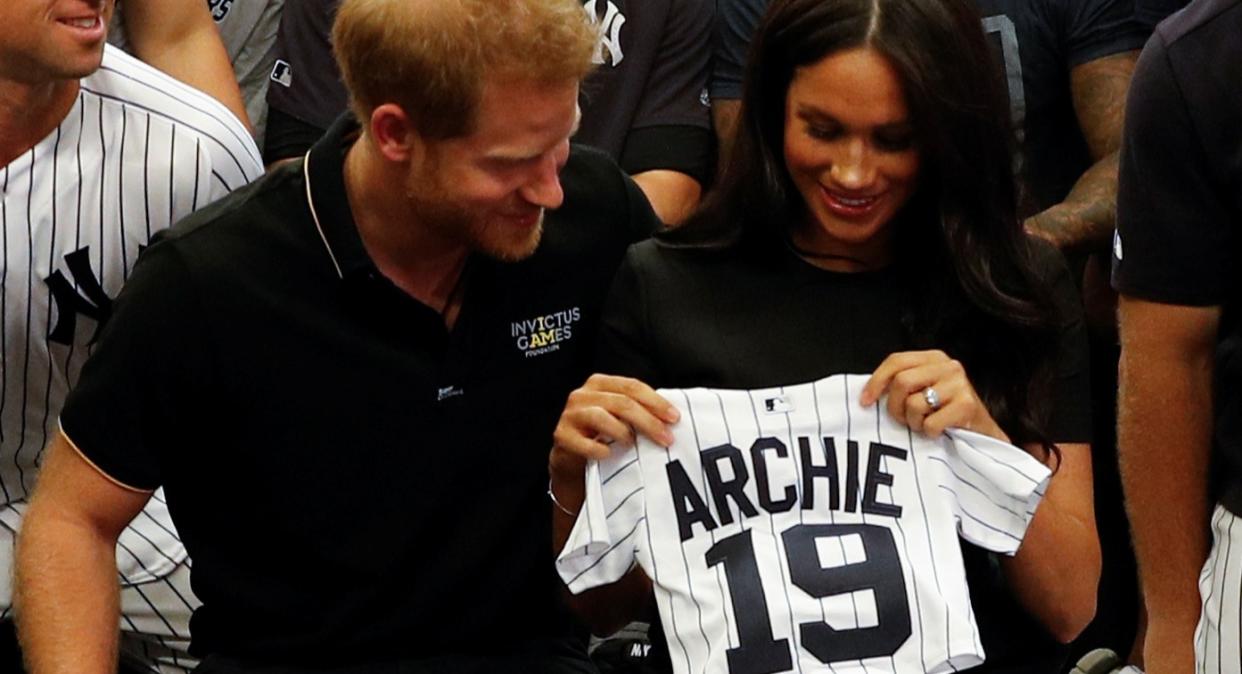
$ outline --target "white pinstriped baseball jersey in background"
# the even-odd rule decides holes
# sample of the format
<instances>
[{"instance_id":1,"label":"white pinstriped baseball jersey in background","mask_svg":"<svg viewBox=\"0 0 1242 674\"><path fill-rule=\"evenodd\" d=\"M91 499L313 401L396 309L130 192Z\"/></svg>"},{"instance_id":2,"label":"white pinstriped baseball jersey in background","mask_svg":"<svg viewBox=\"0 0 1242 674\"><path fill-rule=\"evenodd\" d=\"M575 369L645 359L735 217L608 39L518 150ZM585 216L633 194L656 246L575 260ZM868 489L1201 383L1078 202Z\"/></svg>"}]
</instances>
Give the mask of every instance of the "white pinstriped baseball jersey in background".
<instances>
[{"instance_id":1,"label":"white pinstriped baseball jersey in background","mask_svg":"<svg viewBox=\"0 0 1242 674\"><path fill-rule=\"evenodd\" d=\"M0 535L0 575L9 578L12 564L12 532L16 531L37 474L41 452L56 429L60 406L90 353L95 332L109 314L113 299L151 235L262 174L260 155L245 127L214 100L108 46L99 71L83 79L77 101L57 129L0 171L0 235L3 241L3 267L0 271L3 363L0 390ZM132 585L155 582L173 572L186 558L158 491L148 507L121 536L117 558L123 581ZM137 600L153 632L180 635L184 629L161 617L156 601L144 595ZM185 591L151 588L150 595L169 595L185 604L195 600ZM8 580L0 584L0 606L9 606ZM130 616L127 628L146 632L142 619Z\"/></svg>"},{"instance_id":2,"label":"white pinstriped baseball jersey in background","mask_svg":"<svg viewBox=\"0 0 1242 674\"><path fill-rule=\"evenodd\" d=\"M784 672L881 673L947 672L980 664L984 655L969 600L958 536L991 550L1012 555L1017 550L1051 473L1023 450L978 434L955 430L936 440L912 433L889 416L883 403L864 409L857 402L868 376L838 375L810 384L751 391L696 389L659 391L683 413L668 450L647 440L588 466L586 501L557 566L573 593L619 580L637 561L653 581L675 671L745 674Z\"/></svg>"}]
</instances>

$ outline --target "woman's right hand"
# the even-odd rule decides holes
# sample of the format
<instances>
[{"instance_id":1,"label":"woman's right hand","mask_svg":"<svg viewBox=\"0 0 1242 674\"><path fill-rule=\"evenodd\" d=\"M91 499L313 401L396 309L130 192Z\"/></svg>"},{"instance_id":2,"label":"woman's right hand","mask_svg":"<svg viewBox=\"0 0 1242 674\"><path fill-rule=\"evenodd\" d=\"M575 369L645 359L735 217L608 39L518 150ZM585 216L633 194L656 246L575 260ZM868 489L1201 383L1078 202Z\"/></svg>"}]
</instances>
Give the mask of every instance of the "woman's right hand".
<instances>
[{"instance_id":1,"label":"woman's right hand","mask_svg":"<svg viewBox=\"0 0 1242 674\"><path fill-rule=\"evenodd\" d=\"M631 445L635 440L634 430L665 447L674 441L668 425L678 422L680 414L671 404L643 382L630 378L595 373L582 386L571 392L553 435L554 444L549 457L549 470L554 482L559 482L558 477L570 478L582 475L587 459L604 459L610 454L609 443L615 440Z\"/></svg>"}]
</instances>

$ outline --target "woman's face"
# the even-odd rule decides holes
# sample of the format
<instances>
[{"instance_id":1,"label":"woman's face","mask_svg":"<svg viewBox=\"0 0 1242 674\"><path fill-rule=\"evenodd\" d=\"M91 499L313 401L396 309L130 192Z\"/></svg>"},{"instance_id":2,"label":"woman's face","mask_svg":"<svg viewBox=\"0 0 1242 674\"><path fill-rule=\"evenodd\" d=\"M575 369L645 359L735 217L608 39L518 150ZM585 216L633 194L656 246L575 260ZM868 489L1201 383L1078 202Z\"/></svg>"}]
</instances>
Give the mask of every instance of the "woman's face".
<instances>
[{"instance_id":1,"label":"woman's face","mask_svg":"<svg viewBox=\"0 0 1242 674\"><path fill-rule=\"evenodd\" d=\"M797 70L787 92L784 143L784 156L787 168L807 207L808 221L796 224L792 234L798 245L811 252L828 256L826 266L852 271L883 265L891 258L894 217L915 192L920 162L905 99L897 73L886 58L874 50L863 47L834 53L815 63Z\"/></svg>"}]
</instances>

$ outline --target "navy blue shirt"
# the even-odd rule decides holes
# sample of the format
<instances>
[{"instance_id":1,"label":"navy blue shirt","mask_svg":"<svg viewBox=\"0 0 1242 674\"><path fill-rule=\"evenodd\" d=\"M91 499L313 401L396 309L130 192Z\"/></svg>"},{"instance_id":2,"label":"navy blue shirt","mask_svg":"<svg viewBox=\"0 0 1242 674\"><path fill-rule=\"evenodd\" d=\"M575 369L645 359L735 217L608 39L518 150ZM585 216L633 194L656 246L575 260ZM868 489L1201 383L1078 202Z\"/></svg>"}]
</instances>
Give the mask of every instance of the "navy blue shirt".
<instances>
[{"instance_id":1,"label":"navy blue shirt","mask_svg":"<svg viewBox=\"0 0 1242 674\"><path fill-rule=\"evenodd\" d=\"M706 185L711 176L713 157L710 111L706 90L710 59L714 4L711 0L585 0L584 5L600 25L603 43L597 68L582 85L581 105L583 114L576 141L602 149L632 175L649 170L673 170L686 173Z\"/></svg>"}]
</instances>

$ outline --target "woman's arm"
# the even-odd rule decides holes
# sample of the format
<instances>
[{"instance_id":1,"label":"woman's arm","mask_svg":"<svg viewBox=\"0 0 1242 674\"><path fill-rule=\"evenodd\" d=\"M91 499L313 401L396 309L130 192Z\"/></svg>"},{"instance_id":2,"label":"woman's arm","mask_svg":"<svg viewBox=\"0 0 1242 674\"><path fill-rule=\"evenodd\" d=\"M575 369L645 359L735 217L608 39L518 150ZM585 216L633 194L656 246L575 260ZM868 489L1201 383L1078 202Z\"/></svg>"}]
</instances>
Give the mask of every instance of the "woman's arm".
<instances>
[{"instance_id":1,"label":"woman's arm","mask_svg":"<svg viewBox=\"0 0 1242 674\"><path fill-rule=\"evenodd\" d=\"M1101 554L1094 514L1090 444L1082 443L1058 444L1061 460L1049 456L1046 462L1054 471L1044 496L1028 528L1022 544L1016 555L1002 560L1002 568L1016 600L1060 642L1067 643L1075 639L1094 617L1101 566ZM1041 446L1027 446L1026 450L1038 458L1046 454Z\"/></svg>"},{"instance_id":2,"label":"woman's arm","mask_svg":"<svg viewBox=\"0 0 1242 674\"><path fill-rule=\"evenodd\" d=\"M583 386L570 394L554 434L554 444L549 457L549 465L554 554L559 554L566 544L585 499L585 469L588 458L605 459L610 452L607 437L631 445L635 440L632 428L666 447L674 441L667 425L676 422L679 416L677 410L647 385L635 379L595 374ZM636 567L618 582L569 596L569 604L598 636L610 635L640 616L652 597L651 583L640 568Z\"/></svg>"},{"instance_id":3,"label":"woman's arm","mask_svg":"<svg viewBox=\"0 0 1242 674\"><path fill-rule=\"evenodd\" d=\"M1085 443L1060 443L1060 461L1037 444L1023 448L1055 471L1017 554L1001 562L1016 600L1058 640L1066 644L1074 639L1093 618L1101 569L1101 555L1094 514L1090 445ZM939 351L894 353L877 368L864 390L862 405L874 404L886 393L889 412L914 430L935 437L951 427L964 428L1010 442L981 401L960 362ZM928 401L927 391L934 388L938 404L933 408Z\"/></svg>"}]
</instances>

